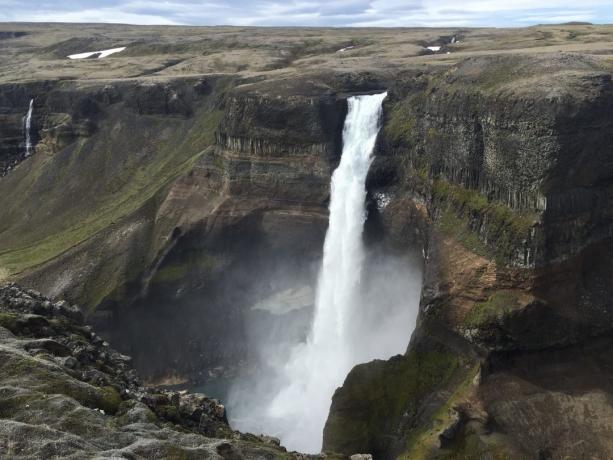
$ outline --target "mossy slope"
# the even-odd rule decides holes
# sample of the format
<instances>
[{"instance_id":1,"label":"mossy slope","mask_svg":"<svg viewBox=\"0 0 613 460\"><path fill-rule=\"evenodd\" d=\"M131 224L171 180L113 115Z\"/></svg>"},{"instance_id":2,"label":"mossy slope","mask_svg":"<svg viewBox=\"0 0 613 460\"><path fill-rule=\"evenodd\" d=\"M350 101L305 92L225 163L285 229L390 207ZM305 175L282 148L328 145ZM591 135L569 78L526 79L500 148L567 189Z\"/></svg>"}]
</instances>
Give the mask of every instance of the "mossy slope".
<instances>
[{"instance_id":1,"label":"mossy slope","mask_svg":"<svg viewBox=\"0 0 613 460\"><path fill-rule=\"evenodd\" d=\"M411 433L417 433L442 401L431 400L434 393L445 389L462 367L458 357L447 351L430 351L426 352L412 351L405 356L397 356L387 361L377 361L357 366L350 372L343 385L334 395L331 410L324 432L324 450L343 453L347 455L358 452L372 453L377 458L388 458L391 452L402 453L407 447L407 440Z\"/></svg>"}]
</instances>

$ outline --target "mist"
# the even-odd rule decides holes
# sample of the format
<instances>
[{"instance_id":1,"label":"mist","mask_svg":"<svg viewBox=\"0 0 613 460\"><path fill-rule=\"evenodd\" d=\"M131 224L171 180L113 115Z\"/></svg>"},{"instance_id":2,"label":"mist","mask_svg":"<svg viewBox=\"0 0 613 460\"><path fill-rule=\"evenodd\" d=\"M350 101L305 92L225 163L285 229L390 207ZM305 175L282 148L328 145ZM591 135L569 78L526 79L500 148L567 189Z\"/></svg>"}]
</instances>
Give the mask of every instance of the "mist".
<instances>
[{"instance_id":1,"label":"mist","mask_svg":"<svg viewBox=\"0 0 613 460\"><path fill-rule=\"evenodd\" d=\"M349 370L355 365L377 359L387 359L406 350L417 316L422 278L420 257L412 254L394 255L385 252L381 246L368 249L362 273L358 298L350 316L349 366L330 370L325 361L307 363L303 368L309 368L322 393L316 396L326 401L322 411L315 405L296 405L285 399L285 411L279 411L279 394L288 387L288 375L296 365L296 359L303 356L314 313L314 286L305 285L302 279L294 279L294 286L255 305L247 317L251 319L246 326L251 357L251 372L236 379L230 386L226 401L230 424L237 430L278 437L288 449L308 453L318 453L321 448L323 430L334 390L342 384ZM340 370L342 374L331 389L326 383L330 373L336 376Z\"/></svg>"},{"instance_id":2,"label":"mist","mask_svg":"<svg viewBox=\"0 0 613 460\"><path fill-rule=\"evenodd\" d=\"M343 152L338 166L332 175L329 222L324 244L323 256L316 286L304 286L298 280L293 288L277 293L254 306L253 310L265 310L270 318L259 323L265 332L258 332L258 321L247 325L252 340L249 344L258 360L257 369L250 377L231 387L228 403L231 423L240 430L278 436L288 449L309 453L320 452L324 425L329 411L332 395L354 365L377 358L386 358L405 350L414 325L421 281L418 271L412 269L416 264L398 257L380 257L378 251L365 251L363 233L366 216L366 180L380 124L382 103L387 93L350 97L343 133ZM310 296L315 302L306 302Z\"/></svg>"}]
</instances>

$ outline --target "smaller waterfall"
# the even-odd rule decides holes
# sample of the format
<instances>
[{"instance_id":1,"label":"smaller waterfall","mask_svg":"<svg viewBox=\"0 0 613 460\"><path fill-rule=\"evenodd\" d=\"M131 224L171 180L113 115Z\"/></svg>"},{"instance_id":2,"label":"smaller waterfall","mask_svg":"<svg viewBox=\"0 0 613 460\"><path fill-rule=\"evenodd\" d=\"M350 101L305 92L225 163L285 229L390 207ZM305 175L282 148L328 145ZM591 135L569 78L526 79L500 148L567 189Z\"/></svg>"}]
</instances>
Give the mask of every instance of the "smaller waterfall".
<instances>
[{"instance_id":1,"label":"smaller waterfall","mask_svg":"<svg viewBox=\"0 0 613 460\"><path fill-rule=\"evenodd\" d=\"M32 150L31 133L31 125L33 109L33 105L34 99L30 99L29 108L24 120L25 142L26 140L25 151L25 157L30 156Z\"/></svg>"}]
</instances>

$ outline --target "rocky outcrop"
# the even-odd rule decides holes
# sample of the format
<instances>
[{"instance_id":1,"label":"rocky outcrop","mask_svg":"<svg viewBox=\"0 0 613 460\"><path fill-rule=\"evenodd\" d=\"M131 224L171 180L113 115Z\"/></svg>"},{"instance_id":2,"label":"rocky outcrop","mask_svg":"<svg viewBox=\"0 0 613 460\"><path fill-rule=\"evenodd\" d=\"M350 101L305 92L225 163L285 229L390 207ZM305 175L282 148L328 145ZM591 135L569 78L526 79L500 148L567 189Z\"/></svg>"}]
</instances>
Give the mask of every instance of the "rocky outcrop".
<instances>
[{"instance_id":1,"label":"rocky outcrop","mask_svg":"<svg viewBox=\"0 0 613 460\"><path fill-rule=\"evenodd\" d=\"M64 301L53 302L33 290L24 290L15 285L0 286L0 444L2 455L8 458L45 458L59 456L66 458L113 458L129 456L149 458L297 458L280 447L275 439L234 432L228 425L223 405L200 394L170 392L142 387L128 357L117 352L88 326L83 324L83 316L79 308Z\"/></svg>"}]
</instances>

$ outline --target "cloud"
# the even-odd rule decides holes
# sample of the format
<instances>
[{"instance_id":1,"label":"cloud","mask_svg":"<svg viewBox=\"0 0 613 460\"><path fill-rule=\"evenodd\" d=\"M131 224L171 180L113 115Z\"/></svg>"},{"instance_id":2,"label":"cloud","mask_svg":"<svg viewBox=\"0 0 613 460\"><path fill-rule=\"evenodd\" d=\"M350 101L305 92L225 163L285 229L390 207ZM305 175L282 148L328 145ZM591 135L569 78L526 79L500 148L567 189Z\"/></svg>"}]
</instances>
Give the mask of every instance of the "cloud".
<instances>
[{"instance_id":1,"label":"cloud","mask_svg":"<svg viewBox=\"0 0 613 460\"><path fill-rule=\"evenodd\" d=\"M466 0L462 2L455 0L326 0L203 0L28 0L0 0L0 21L65 22L106 22L140 24L240 25L366 26L520 26L529 24L574 21L588 21L600 23L613 22L613 3L608 0L540 0L537 7L535 0Z\"/></svg>"}]
</instances>

